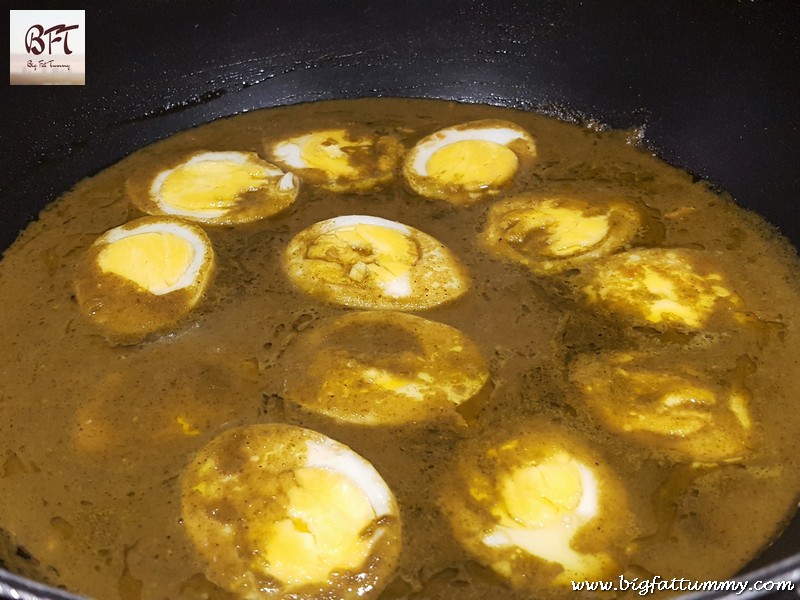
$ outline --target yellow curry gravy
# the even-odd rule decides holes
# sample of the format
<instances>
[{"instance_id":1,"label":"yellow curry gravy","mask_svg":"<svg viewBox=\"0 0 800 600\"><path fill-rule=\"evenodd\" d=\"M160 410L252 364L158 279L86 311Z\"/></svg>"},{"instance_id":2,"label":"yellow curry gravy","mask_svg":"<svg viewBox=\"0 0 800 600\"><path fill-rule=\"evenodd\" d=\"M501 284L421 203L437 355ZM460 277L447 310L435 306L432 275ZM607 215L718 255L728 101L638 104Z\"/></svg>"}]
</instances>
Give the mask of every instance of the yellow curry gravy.
<instances>
[{"instance_id":1,"label":"yellow curry gravy","mask_svg":"<svg viewBox=\"0 0 800 600\"><path fill-rule=\"evenodd\" d=\"M420 100L376 99L327 102L250 112L189 130L145 148L76 186L43 211L3 256L0 279L0 564L11 570L83 594L103 599L227 598L232 595L208 580L206 565L187 534L181 511L181 480L189 459L225 430L250 424L287 423L314 429L350 447L373 464L396 496L402 520L402 548L396 572L380 598L530 598L534 592L501 574L459 539L452 512L470 509L458 497L458 466L514 432L542 441L556 429L613 476L628 509L596 516L605 529L615 529L618 570L628 576L708 580L730 577L776 536L792 513L800 493L800 413L794 403L800 384L800 292L795 251L758 217L741 209L703 182L669 166L631 142L631 132L598 130L510 109ZM190 152L239 151L264 155L264 142L319 129L352 127L394 137L406 150L437 129L479 119L510 120L535 138L537 157L497 196L459 205L419 196L403 181L399 165L379 187L344 193L302 178L296 202L274 216L250 222L203 226L217 254L214 275L197 307L173 326L138 340L115 339L79 310L74 283L91 244L105 232L144 215L129 198L133 190L147 188L159 168ZM444 243L470 274L470 289L454 301L414 313L453 328L474 342L486 361L489 379L482 392L456 413L366 426L322 415L287 398L287 383L303 390L309 335L351 310L307 294L292 284L282 265L283 252L293 237L314 223L341 215L371 215L407 224ZM637 237L611 253L667 247L712 256L736 295L735 320L696 328L652 326L587 300L581 290L592 289L591 267L580 263L561 273L540 273L487 251L480 240L492 204L522 193L568 194L602 203L619 196L639 207L642 224ZM740 399L709 411L716 432L710 448L667 442L646 428L658 421L644 413L642 427L631 429L623 417L640 409L613 402L625 390L644 384L636 369L710 386ZM395 344L414 345L402 331L361 335L344 332L350 347L391 354ZM602 552L602 536L588 533L576 544ZM544 589L536 596L571 597L570 589Z\"/></svg>"}]
</instances>

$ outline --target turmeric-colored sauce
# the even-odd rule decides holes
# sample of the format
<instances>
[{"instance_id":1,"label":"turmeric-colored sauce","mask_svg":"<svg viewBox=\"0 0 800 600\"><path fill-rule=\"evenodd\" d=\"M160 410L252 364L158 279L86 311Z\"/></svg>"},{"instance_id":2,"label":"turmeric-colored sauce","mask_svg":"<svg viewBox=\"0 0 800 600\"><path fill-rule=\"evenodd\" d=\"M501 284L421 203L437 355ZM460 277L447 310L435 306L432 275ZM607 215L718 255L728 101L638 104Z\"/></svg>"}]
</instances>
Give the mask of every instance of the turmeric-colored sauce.
<instances>
[{"instance_id":1,"label":"turmeric-colored sauce","mask_svg":"<svg viewBox=\"0 0 800 600\"><path fill-rule=\"evenodd\" d=\"M663 577L710 581L732 576L779 534L800 498L800 368L800 270L794 248L758 216L631 142L631 132L582 127L528 112L429 100L361 99L266 109L216 121L148 146L82 182L45 209L5 253L0 267L0 565L17 573L103 600L271 598L312 588L324 599L327 582L359 581L358 570L380 573L359 593L381 599L572 598L571 580ZM235 428L269 423L301 426L347 446L375 468L396 499L400 521L391 523L393 556L379 570L371 551L379 509L353 504L339 520L317 498L361 498L345 472L286 459L297 473L282 472L267 435L252 458L219 437ZM186 221L205 230L214 252L208 279L175 297L148 282L177 279L190 255L160 272L161 246L124 243L105 253L93 244L108 231L143 217ZM418 141L455 126L453 142L404 163ZM246 153L249 162L214 154L214 171L193 179L190 158L204 153ZM213 508L191 498L206 489L201 461L213 455L216 473ZM347 221L348 229L313 235L312 225L349 214L373 218ZM512 122L509 135L492 130L471 141L460 125L476 121L489 128ZM236 481L255 481L260 464L277 480L242 489ZM164 218L163 190L172 204L191 208ZM125 328L96 315L125 315ZM331 545L338 535L358 552Z\"/></svg>"}]
</instances>

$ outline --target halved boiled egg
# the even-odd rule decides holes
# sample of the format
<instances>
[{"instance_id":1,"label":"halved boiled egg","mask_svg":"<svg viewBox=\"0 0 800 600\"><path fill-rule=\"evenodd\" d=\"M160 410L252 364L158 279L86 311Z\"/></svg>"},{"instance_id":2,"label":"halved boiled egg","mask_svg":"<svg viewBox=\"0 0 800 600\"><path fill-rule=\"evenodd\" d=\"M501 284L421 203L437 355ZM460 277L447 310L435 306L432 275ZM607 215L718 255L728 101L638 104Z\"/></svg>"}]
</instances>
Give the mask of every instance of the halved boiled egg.
<instances>
[{"instance_id":1,"label":"halved boiled egg","mask_svg":"<svg viewBox=\"0 0 800 600\"><path fill-rule=\"evenodd\" d=\"M396 136L367 131L354 131L339 128L318 130L269 144L268 151L273 160L285 168L295 170L305 179L325 189L336 192L363 192L389 182L393 179L395 167L405 148Z\"/></svg>"},{"instance_id":2,"label":"halved boiled egg","mask_svg":"<svg viewBox=\"0 0 800 600\"><path fill-rule=\"evenodd\" d=\"M287 376L286 389L287 398L308 409L344 422L367 425L398 424L457 416L459 407L477 395L488 381L488 366L477 345L455 328L419 317L394 311L349 313L326 321L320 326L304 331L293 351L305 365L304 369L291 369Z\"/></svg>"},{"instance_id":3,"label":"halved boiled egg","mask_svg":"<svg viewBox=\"0 0 800 600\"><path fill-rule=\"evenodd\" d=\"M298 233L289 243L284 253L284 267L293 283L305 292L320 299L350 307L374 309L420 310L433 307L458 298L469 289L470 280L466 270L452 253L436 239L416 229L400 223L372 216L348 215L319 222Z\"/></svg>"},{"instance_id":4,"label":"halved boiled egg","mask_svg":"<svg viewBox=\"0 0 800 600\"><path fill-rule=\"evenodd\" d=\"M285 172L251 152L227 151L196 153L173 167L162 171L153 179L148 189L140 191L137 186L129 184L128 188L134 202L142 211L155 215L172 215L210 225L228 225L255 221L274 215L290 206L296 199L299 189L299 180L293 173Z\"/></svg>"},{"instance_id":5,"label":"halved boiled egg","mask_svg":"<svg viewBox=\"0 0 800 600\"><path fill-rule=\"evenodd\" d=\"M538 274L554 274L578 267L621 249L635 237L642 225L642 215L632 203L621 198L594 200L568 196L544 196L532 193L526 193L494 204L489 210L486 227L479 237L482 245L494 255L520 263Z\"/></svg>"},{"instance_id":6,"label":"halved boiled egg","mask_svg":"<svg viewBox=\"0 0 800 600\"><path fill-rule=\"evenodd\" d=\"M497 193L512 182L520 168L534 159L536 155L536 147L532 136L522 128L511 122L500 120L489 119L469 122L439 130L422 139L407 153L403 166L403 174L409 186L417 193L427 198L444 200L454 204L467 204Z\"/></svg>"},{"instance_id":7,"label":"halved boiled egg","mask_svg":"<svg viewBox=\"0 0 800 600\"><path fill-rule=\"evenodd\" d=\"M200 300L210 280L214 262L214 252L208 237L200 227L175 218L163 217L143 217L110 230L98 238L91 246L78 270L75 282L76 295L80 308L88 317L111 333L135 338L170 326L188 314Z\"/></svg>"},{"instance_id":8,"label":"halved boiled egg","mask_svg":"<svg viewBox=\"0 0 800 600\"><path fill-rule=\"evenodd\" d=\"M710 255L700 251L674 248L650 248L623 252L596 263L591 273L592 279L581 289L589 303L635 322L660 328L676 327L691 330L702 330L715 316L731 312L736 319L735 310L742 308L742 301L715 264Z\"/></svg>"},{"instance_id":9,"label":"halved boiled egg","mask_svg":"<svg viewBox=\"0 0 800 600\"><path fill-rule=\"evenodd\" d=\"M182 481L182 512L187 533L207 564L207 576L211 581L243 598L348 599L376 598L393 574L401 546L401 528L396 501L390 489L371 464L348 447L314 431L286 424L260 424L231 429L218 436L195 456L185 470Z\"/></svg>"},{"instance_id":10,"label":"halved boiled egg","mask_svg":"<svg viewBox=\"0 0 800 600\"><path fill-rule=\"evenodd\" d=\"M614 575L635 521L627 508L626 493L611 470L572 433L545 422L536 422L492 438L462 446L452 474L441 488L439 503L452 526L455 536L476 559L510 581L515 586L538 592L570 585L570 580L601 579Z\"/></svg>"},{"instance_id":11,"label":"halved boiled egg","mask_svg":"<svg viewBox=\"0 0 800 600\"><path fill-rule=\"evenodd\" d=\"M581 390L587 404L607 427L648 446L662 449L680 458L705 463L713 463L741 459L748 448L752 425L749 407L749 394L734 375L731 381L718 382L688 365L672 370L652 365L652 357L623 352L599 357L595 355L577 360L571 368L571 378Z\"/></svg>"}]
</instances>

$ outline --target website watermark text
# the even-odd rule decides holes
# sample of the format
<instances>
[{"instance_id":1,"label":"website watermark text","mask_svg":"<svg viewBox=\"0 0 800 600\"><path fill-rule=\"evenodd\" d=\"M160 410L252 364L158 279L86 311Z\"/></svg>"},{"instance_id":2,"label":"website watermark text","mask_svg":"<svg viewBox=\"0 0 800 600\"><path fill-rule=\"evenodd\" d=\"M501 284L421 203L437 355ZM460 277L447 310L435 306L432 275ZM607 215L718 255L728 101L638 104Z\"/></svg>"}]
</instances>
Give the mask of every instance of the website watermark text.
<instances>
[{"instance_id":1,"label":"website watermark text","mask_svg":"<svg viewBox=\"0 0 800 600\"><path fill-rule=\"evenodd\" d=\"M667 591L684 593L718 591L729 592L739 595L746 591L764 591L771 592L795 590L795 584L792 580L780 581L751 581L743 580L701 581L682 578L663 579L659 575L646 579L636 577L629 579L621 574L617 580L593 581L587 580L571 582L573 591L594 591L635 592L643 596L657 592Z\"/></svg>"}]
</instances>

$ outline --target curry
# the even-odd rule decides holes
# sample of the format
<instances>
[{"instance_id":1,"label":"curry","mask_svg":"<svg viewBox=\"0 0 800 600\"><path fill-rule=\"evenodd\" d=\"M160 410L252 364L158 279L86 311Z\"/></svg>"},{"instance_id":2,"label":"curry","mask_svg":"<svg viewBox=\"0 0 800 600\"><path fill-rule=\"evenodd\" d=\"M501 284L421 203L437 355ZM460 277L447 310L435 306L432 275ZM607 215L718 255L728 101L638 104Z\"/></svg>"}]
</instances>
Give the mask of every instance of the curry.
<instances>
[{"instance_id":1,"label":"curry","mask_svg":"<svg viewBox=\"0 0 800 600\"><path fill-rule=\"evenodd\" d=\"M14 572L93 597L106 599L336 597L362 572L373 574L362 598L570 598L572 581L651 577L715 580L732 576L779 534L800 498L800 414L794 402L800 383L800 273L796 252L771 226L701 180L670 166L637 145L635 132L597 129L503 108L425 100L361 99L265 109L216 121L150 145L84 181L46 208L3 255L0 272L0 564ZM187 225L214 255L203 262L203 279L182 285L179 274L131 274L134 261L173 261L170 268L189 272L193 248L176 227L146 230L156 245L141 253L124 233L155 222ZM337 479L353 452L364 465L352 481L384 481L361 490ZM251 470L261 465L276 479L260 480ZM329 540L346 538L354 555ZM286 438L271 449L272 431Z\"/></svg>"}]
</instances>

